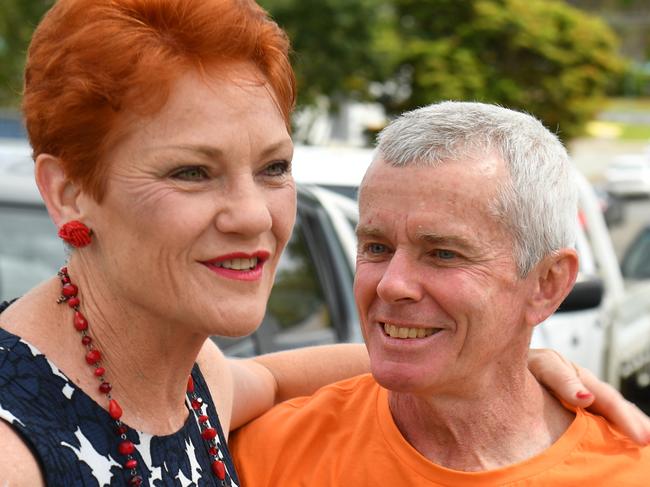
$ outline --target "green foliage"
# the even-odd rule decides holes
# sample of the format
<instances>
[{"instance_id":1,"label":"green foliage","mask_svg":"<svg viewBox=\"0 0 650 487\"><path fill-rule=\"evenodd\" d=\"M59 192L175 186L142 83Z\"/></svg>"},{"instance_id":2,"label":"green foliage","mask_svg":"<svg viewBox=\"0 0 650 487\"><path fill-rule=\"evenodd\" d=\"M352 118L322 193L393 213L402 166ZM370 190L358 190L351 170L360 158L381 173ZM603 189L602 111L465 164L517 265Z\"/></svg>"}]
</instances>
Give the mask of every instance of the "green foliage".
<instances>
[{"instance_id":1,"label":"green foliage","mask_svg":"<svg viewBox=\"0 0 650 487\"><path fill-rule=\"evenodd\" d=\"M321 94L333 100L375 98L392 114L441 100L450 99L487 101L533 113L565 139L580 135L585 124L597 111L608 88L616 84L624 68L615 35L602 21L557 0L261 0L279 24L287 30L292 40L300 92L299 104L308 104Z\"/></svg>"},{"instance_id":2,"label":"green foliage","mask_svg":"<svg viewBox=\"0 0 650 487\"><path fill-rule=\"evenodd\" d=\"M391 114L444 99L481 100L530 111L566 139L579 134L584 124L600 106L602 96L623 70L624 64L617 52L617 41L611 30L601 21L558 0L258 0L287 31L292 41L299 88L299 105L311 104L325 95L334 109L339 102L351 99L377 99ZM20 94L25 53L33 28L54 0L3 0L0 15L0 105L17 105Z\"/></svg>"},{"instance_id":3,"label":"green foliage","mask_svg":"<svg viewBox=\"0 0 650 487\"><path fill-rule=\"evenodd\" d=\"M27 48L33 31L41 17L54 2L50 0L3 0L0 13L0 106L9 106L18 104L22 86L22 75Z\"/></svg>"},{"instance_id":4,"label":"green foliage","mask_svg":"<svg viewBox=\"0 0 650 487\"><path fill-rule=\"evenodd\" d=\"M288 32L293 48L293 64L296 69L299 91L299 104L312 104L318 96L324 94L334 100L353 97L361 98L366 95L368 82L375 77L378 62L371 49L374 30L380 24L381 10L377 8L378 2L374 0L259 0L260 4L271 12L273 18Z\"/></svg>"},{"instance_id":5,"label":"green foliage","mask_svg":"<svg viewBox=\"0 0 650 487\"><path fill-rule=\"evenodd\" d=\"M637 63L629 63L619 86L617 92L625 96L634 97L645 97L650 96L650 63L641 64Z\"/></svg>"},{"instance_id":6,"label":"green foliage","mask_svg":"<svg viewBox=\"0 0 650 487\"><path fill-rule=\"evenodd\" d=\"M444 99L474 100L498 103L511 108L523 109L541 118L550 129L558 131L561 137L567 139L580 134L585 124L597 111L607 89L622 71L624 65L617 53L617 41L611 30L600 20L556 0L394 0L402 57L396 72L408 73L401 81L408 83L408 97L388 97L384 103L391 112L399 112Z\"/></svg>"}]
</instances>

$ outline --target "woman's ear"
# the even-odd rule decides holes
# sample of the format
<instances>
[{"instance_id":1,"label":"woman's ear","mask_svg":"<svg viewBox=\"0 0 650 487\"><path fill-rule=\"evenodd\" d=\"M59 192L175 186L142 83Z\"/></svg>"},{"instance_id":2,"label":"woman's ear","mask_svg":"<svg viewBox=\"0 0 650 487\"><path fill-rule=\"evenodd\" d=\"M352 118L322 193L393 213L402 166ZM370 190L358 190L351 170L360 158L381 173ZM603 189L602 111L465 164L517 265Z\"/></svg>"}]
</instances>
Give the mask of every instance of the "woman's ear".
<instances>
[{"instance_id":1,"label":"woman's ear","mask_svg":"<svg viewBox=\"0 0 650 487\"><path fill-rule=\"evenodd\" d=\"M47 154L39 154L36 159L35 164L35 176L36 182L49 214L55 225L59 227L68 221L81 219L81 212L78 204L81 193L80 188L70 180L65 173L62 162L60 158Z\"/></svg>"},{"instance_id":2,"label":"woman's ear","mask_svg":"<svg viewBox=\"0 0 650 487\"><path fill-rule=\"evenodd\" d=\"M578 259L577 252L571 248L563 248L542 260L533 271L535 275L531 276L536 280L533 293L528 303L527 324L531 326L537 325L553 314L573 288L578 272Z\"/></svg>"}]
</instances>

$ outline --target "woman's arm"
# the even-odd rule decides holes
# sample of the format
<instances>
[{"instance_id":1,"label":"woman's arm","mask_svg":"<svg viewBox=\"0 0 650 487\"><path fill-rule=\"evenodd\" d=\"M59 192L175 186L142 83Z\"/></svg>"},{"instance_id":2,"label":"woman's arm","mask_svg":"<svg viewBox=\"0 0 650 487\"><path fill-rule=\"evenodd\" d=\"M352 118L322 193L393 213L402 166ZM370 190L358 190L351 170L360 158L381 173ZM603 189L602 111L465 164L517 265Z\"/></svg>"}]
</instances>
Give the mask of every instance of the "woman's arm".
<instances>
[{"instance_id":1,"label":"woman's arm","mask_svg":"<svg viewBox=\"0 0 650 487\"><path fill-rule=\"evenodd\" d=\"M290 398L311 394L324 385L357 375L369 372L369 360L365 346L360 344L339 344L304 348L262 355L250 359L240 360L230 359L234 387L231 431L258 416L277 403Z\"/></svg>"},{"instance_id":2,"label":"woman's arm","mask_svg":"<svg viewBox=\"0 0 650 487\"><path fill-rule=\"evenodd\" d=\"M20 437L12 428L8 423L0 419L0 486L33 486L35 487L44 486L44 480L37 462L30 450Z\"/></svg>"},{"instance_id":3,"label":"woman's arm","mask_svg":"<svg viewBox=\"0 0 650 487\"><path fill-rule=\"evenodd\" d=\"M650 418L635 405L627 400L614 388L609 384L600 380L589 370L571 363L554 350L544 349L532 349L529 354L529 368L538 381L553 392L558 397L564 401L575 406L586 408L591 412L602 416L620 431L641 445L650 445Z\"/></svg>"},{"instance_id":4,"label":"woman's arm","mask_svg":"<svg viewBox=\"0 0 650 487\"><path fill-rule=\"evenodd\" d=\"M334 345L304 348L264 355L244 360L230 360L234 386L231 431L258 416L279 402L293 397L311 394L324 385L356 375L369 372L369 359L364 345L350 344ZM640 444L650 443L650 419L635 406L627 401L611 386L599 380L585 369L575 366L555 351L543 349L532 349L529 354L529 368L539 382L549 389L561 400L578 407L588 407L591 412L601 415L625 434Z\"/></svg>"}]
</instances>

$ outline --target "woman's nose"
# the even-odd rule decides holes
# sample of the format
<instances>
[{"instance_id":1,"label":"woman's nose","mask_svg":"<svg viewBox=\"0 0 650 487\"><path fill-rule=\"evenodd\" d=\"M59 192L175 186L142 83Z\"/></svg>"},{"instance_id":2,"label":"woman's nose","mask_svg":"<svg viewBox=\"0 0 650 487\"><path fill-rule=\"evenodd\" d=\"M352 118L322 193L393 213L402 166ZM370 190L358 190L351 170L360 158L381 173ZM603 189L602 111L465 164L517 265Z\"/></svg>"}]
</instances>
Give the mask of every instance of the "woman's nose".
<instances>
[{"instance_id":1,"label":"woman's nose","mask_svg":"<svg viewBox=\"0 0 650 487\"><path fill-rule=\"evenodd\" d=\"M233 182L230 189L224 197L225 202L216 216L216 225L219 231L225 233L231 233L252 236L268 231L272 228L272 218L265 189L259 186L252 177L242 177Z\"/></svg>"}]
</instances>

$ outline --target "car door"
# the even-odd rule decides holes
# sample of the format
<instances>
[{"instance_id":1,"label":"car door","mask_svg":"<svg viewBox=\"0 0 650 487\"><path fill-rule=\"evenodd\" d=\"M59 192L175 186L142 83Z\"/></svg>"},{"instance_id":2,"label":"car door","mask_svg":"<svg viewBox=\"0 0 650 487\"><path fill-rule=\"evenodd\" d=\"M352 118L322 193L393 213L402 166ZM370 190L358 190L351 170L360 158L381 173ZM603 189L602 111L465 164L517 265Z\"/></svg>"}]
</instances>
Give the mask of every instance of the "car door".
<instances>
[{"instance_id":1,"label":"car door","mask_svg":"<svg viewBox=\"0 0 650 487\"><path fill-rule=\"evenodd\" d=\"M0 202L0 301L9 300L20 296L39 283L53 276L65 260L65 254L63 246L57 236L57 232L42 204L26 204L18 202Z\"/></svg>"},{"instance_id":2,"label":"car door","mask_svg":"<svg viewBox=\"0 0 650 487\"><path fill-rule=\"evenodd\" d=\"M304 346L328 344L353 340L357 326L357 317L352 295L353 271L331 220L331 212L338 211L333 207L328 208L310 191L304 188L299 191L296 224L291 238L278 265L274 284L263 322L259 329L249 337L236 339L217 337L213 338L227 355L246 356Z\"/></svg>"}]
</instances>

